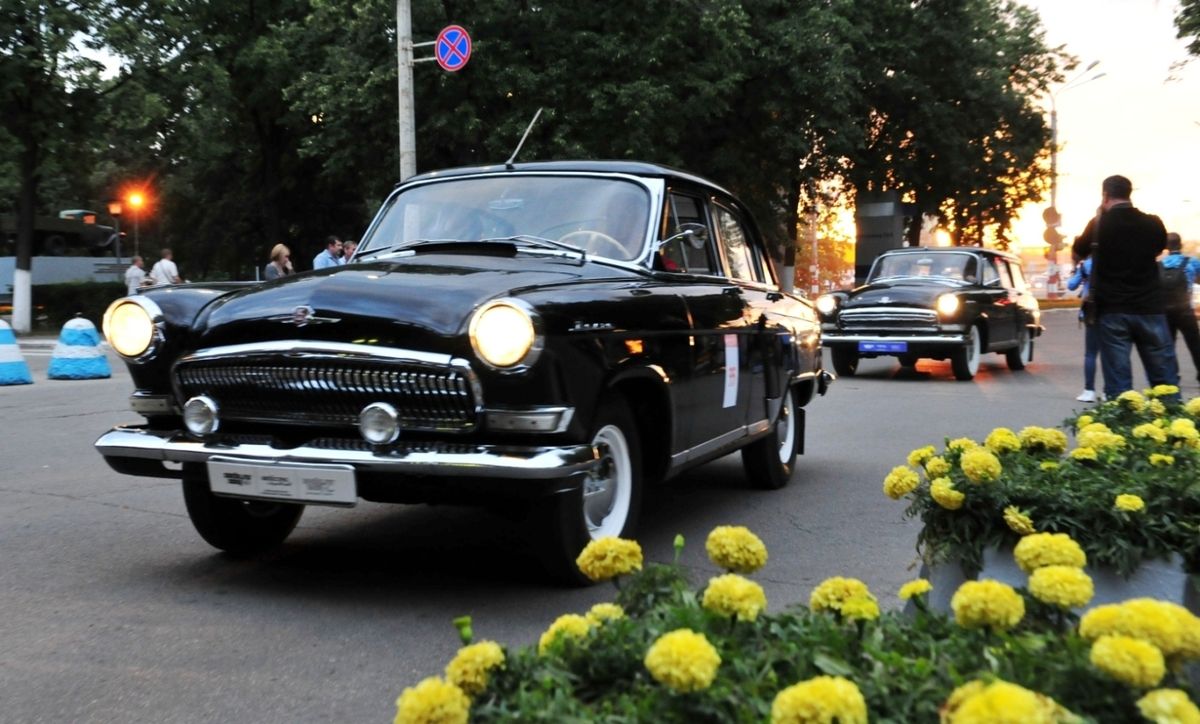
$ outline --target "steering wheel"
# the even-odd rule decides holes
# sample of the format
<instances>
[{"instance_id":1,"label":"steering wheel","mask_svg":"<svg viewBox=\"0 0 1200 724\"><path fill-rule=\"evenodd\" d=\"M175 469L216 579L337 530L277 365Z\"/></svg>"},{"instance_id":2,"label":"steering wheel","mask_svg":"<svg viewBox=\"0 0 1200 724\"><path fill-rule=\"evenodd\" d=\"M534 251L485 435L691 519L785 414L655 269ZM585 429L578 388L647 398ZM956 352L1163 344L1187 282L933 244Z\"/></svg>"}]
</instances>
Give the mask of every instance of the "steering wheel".
<instances>
[{"instance_id":1,"label":"steering wheel","mask_svg":"<svg viewBox=\"0 0 1200 724\"><path fill-rule=\"evenodd\" d=\"M614 258L623 259L628 258L628 250L617 240L611 236L602 232L593 230L579 230L570 232L559 238L559 242L577 246L590 253L608 256L602 253L601 247L607 245L617 252Z\"/></svg>"}]
</instances>

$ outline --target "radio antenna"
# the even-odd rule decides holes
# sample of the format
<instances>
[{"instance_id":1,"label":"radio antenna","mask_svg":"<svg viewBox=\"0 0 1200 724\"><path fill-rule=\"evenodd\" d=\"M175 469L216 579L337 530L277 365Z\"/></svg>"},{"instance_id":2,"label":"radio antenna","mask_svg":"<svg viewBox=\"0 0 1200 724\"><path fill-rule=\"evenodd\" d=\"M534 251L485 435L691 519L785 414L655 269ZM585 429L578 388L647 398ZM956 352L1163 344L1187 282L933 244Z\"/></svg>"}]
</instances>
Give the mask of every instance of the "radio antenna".
<instances>
[{"instance_id":1,"label":"radio antenna","mask_svg":"<svg viewBox=\"0 0 1200 724\"><path fill-rule=\"evenodd\" d=\"M521 149L529 133L538 119L543 109L539 107L533 118L522 136L513 153L505 163L506 170L513 170L513 163Z\"/></svg>"}]
</instances>

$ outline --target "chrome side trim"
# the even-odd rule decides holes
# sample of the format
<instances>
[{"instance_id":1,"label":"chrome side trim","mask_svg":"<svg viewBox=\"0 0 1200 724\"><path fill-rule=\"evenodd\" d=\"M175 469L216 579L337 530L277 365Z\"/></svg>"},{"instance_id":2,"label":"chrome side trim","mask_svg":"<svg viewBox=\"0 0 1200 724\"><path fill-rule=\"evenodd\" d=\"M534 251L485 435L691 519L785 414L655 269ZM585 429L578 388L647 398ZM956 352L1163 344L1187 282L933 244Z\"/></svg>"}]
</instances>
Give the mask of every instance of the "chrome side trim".
<instances>
[{"instance_id":1,"label":"chrome side trim","mask_svg":"<svg viewBox=\"0 0 1200 724\"><path fill-rule=\"evenodd\" d=\"M173 398L169 395L156 395L136 392L129 397L131 410L140 414L149 415L176 414L178 411L175 406Z\"/></svg>"},{"instance_id":2,"label":"chrome side trim","mask_svg":"<svg viewBox=\"0 0 1200 724\"><path fill-rule=\"evenodd\" d=\"M671 466L677 466L706 455L742 438L760 434L770 429L770 421L763 420L748 425L744 425L686 450L671 455Z\"/></svg>"},{"instance_id":3,"label":"chrome side trim","mask_svg":"<svg viewBox=\"0 0 1200 724\"><path fill-rule=\"evenodd\" d=\"M574 407L532 407L530 408L494 408L484 410L486 425L490 430L516 432L561 433L567 429L574 415Z\"/></svg>"},{"instance_id":4,"label":"chrome side trim","mask_svg":"<svg viewBox=\"0 0 1200 724\"><path fill-rule=\"evenodd\" d=\"M837 334L825 333L822 339L822 345L828 347L832 343L838 343L868 341L888 341L907 342L919 344L927 344L962 345L966 343L966 336L962 334L917 335L911 334Z\"/></svg>"},{"instance_id":5,"label":"chrome side trim","mask_svg":"<svg viewBox=\"0 0 1200 724\"><path fill-rule=\"evenodd\" d=\"M194 440L177 431L153 431L139 428L117 427L99 437L94 446L105 458L145 459L172 462L207 462L211 457L233 455L251 462L273 463L278 462L340 464L352 465L356 471L449 477L553 479L591 470L597 462L596 452L591 445L570 445L558 447L475 445L432 443L373 448L369 446L336 448L307 445L286 449L272 447L268 441L221 445Z\"/></svg>"}]
</instances>

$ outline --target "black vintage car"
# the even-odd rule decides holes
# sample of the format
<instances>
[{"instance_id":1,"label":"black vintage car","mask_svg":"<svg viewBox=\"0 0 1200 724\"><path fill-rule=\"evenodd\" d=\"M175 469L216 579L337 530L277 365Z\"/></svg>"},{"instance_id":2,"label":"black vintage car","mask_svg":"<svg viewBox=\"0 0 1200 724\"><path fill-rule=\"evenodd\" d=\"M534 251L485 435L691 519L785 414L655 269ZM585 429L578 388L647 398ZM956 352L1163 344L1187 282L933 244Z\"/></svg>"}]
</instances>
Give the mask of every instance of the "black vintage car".
<instances>
[{"instance_id":1,"label":"black vintage car","mask_svg":"<svg viewBox=\"0 0 1200 724\"><path fill-rule=\"evenodd\" d=\"M694 176L656 165L630 162L548 162L430 172L400 185L383 204L350 264L258 284L191 284L156 288L115 302L105 314L105 335L128 364L136 388L130 402L144 423L116 427L95 444L113 469L128 474L181 478L187 511L201 536L218 549L246 555L277 545L291 532L306 505L354 506L359 501L495 504L525 512L551 570L571 579L576 555L590 539L631 533L644 486L740 448L751 483L767 489L786 485L803 444L805 407L832 379L821 367L820 323L811 302L781 291L758 231L742 205L723 189Z\"/></svg>"},{"instance_id":2,"label":"black vintage car","mask_svg":"<svg viewBox=\"0 0 1200 724\"><path fill-rule=\"evenodd\" d=\"M860 359L895 355L903 366L913 366L922 358L949 360L955 377L960 380L974 379L983 352L1003 353L1011 370L1022 370L1033 357L1033 339L1042 333L1038 303L1025 282L1019 259L1012 254L973 247L926 248L914 247L887 251L876 259L863 286L824 295L817 300L823 331L823 344L830 349L834 371L841 376L854 376Z\"/></svg>"}]
</instances>

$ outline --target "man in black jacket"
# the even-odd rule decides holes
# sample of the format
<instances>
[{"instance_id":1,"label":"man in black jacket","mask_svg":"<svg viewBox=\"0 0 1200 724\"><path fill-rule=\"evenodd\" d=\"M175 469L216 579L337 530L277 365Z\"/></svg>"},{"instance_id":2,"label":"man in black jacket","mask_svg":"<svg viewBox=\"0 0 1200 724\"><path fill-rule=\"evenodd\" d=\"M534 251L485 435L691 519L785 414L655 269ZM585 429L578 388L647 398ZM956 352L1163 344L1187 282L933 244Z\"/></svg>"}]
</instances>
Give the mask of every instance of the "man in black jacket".
<instances>
[{"instance_id":1,"label":"man in black jacket","mask_svg":"<svg viewBox=\"0 0 1200 724\"><path fill-rule=\"evenodd\" d=\"M1165 316L1165 302L1159 279L1157 258L1166 246L1166 229L1159 217L1141 212L1130 201L1132 183L1124 176L1110 176L1103 181L1101 212L1090 222L1072 247L1079 259L1092 257L1091 292L1097 303L1101 364L1107 398L1112 399L1121 393L1132 389L1131 348L1136 346L1151 385L1178 385L1177 366Z\"/></svg>"}]
</instances>

